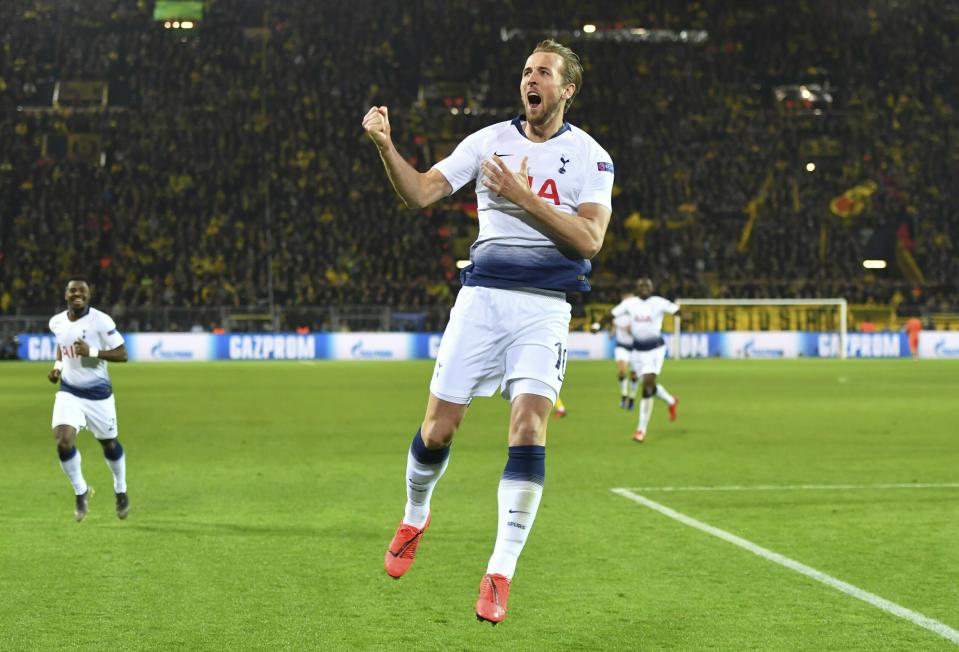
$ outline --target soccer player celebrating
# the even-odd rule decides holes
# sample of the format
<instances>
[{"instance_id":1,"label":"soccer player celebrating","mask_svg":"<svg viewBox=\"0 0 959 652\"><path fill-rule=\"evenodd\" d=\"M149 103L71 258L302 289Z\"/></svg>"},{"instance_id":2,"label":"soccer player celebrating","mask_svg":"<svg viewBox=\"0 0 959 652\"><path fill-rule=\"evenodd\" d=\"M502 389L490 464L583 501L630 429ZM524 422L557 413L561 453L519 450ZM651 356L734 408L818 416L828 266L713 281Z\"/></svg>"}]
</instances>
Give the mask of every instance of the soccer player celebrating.
<instances>
[{"instance_id":1,"label":"soccer player celebrating","mask_svg":"<svg viewBox=\"0 0 959 652\"><path fill-rule=\"evenodd\" d=\"M679 306L659 296L652 295L653 283L649 278L640 278L636 283L637 295L626 299L613 309L613 316L628 315L630 319L630 331L633 338L632 366L635 373L642 377L642 398L640 405L638 426L633 436L634 441L643 443L653 409L653 397L658 398L666 402L669 407L670 421L675 421L677 414L678 400L657 382L666 354L666 349L661 330L664 315L679 312Z\"/></svg>"},{"instance_id":2,"label":"soccer player celebrating","mask_svg":"<svg viewBox=\"0 0 959 652\"><path fill-rule=\"evenodd\" d=\"M61 383L54 404L52 423L61 466L72 484L76 496L75 519L80 522L86 517L93 490L87 483L81 471L81 456L75 445L77 433L83 427L89 429L101 444L106 461L113 475L117 516L123 520L131 510L127 493L124 450L117 438L117 424L115 403L107 367L108 362L126 362L128 358L123 339L110 316L90 306L90 289L84 277L74 276L68 282L65 295L68 309L50 318L49 327L57 340L57 359L48 377L51 383Z\"/></svg>"},{"instance_id":3,"label":"soccer player celebrating","mask_svg":"<svg viewBox=\"0 0 959 652\"><path fill-rule=\"evenodd\" d=\"M564 293L589 290L590 258L599 253L610 218L613 171L611 157L587 134L563 119L582 83L582 67L576 53L552 40L540 42L526 60L518 86L525 115L481 129L464 139L452 154L423 174L404 161L392 142L387 107L372 107L363 119L363 128L376 145L393 188L408 206L421 209L474 181L481 229L461 278L462 284L439 348L423 423L413 438L407 458L407 501L403 519L385 554L386 573L398 579L407 571L431 519L430 497L447 466L452 440L473 398L499 392L511 401L507 459L498 490L498 529L493 551L481 583L475 610L478 619L496 623L503 620L516 563L534 523L544 486L546 430L550 411L559 394L565 373L570 309Z\"/></svg>"}]
</instances>

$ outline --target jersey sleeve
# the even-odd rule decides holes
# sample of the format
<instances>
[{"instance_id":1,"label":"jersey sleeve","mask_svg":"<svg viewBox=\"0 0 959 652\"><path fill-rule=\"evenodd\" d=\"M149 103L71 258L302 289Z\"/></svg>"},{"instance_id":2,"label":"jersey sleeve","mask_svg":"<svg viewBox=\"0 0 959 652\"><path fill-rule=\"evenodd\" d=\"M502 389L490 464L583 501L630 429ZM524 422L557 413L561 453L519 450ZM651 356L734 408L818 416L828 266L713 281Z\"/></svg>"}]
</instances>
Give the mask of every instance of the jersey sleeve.
<instances>
[{"instance_id":1,"label":"jersey sleeve","mask_svg":"<svg viewBox=\"0 0 959 652\"><path fill-rule=\"evenodd\" d=\"M124 344L124 339L118 331L114 320L109 316L104 314L101 318L99 331L100 347L104 350L112 350Z\"/></svg>"},{"instance_id":2,"label":"jersey sleeve","mask_svg":"<svg viewBox=\"0 0 959 652\"><path fill-rule=\"evenodd\" d=\"M590 160L587 167L587 174L583 188L580 193L578 200L578 205L586 203L598 203L612 210L612 192L614 180L614 167L610 155L599 145L593 142L590 149Z\"/></svg>"},{"instance_id":3,"label":"jersey sleeve","mask_svg":"<svg viewBox=\"0 0 959 652\"><path fill-rule=\"evenodd\" d=\"M663 299L663 312L674 315L680 310L680 307L675 303L665 299Z\"/></svg>"},{"instance_id":4,"label":"jersey sleeve","mask_svg":"<svg viewBox=\"0 0 959 652\"><path fill-rule=\"evenodd\" d=\"M621 302L617 305L611 309L611 314L615 317L619 317L627 313L627 309L624 303L625 302Z\"/></svg>"},{"instance_id":5,"label":"jersey sleeve","mask_svg":"<svg viewBox=\"0 0 959 652\"><path fill-rule=\"evenodd\" d=\"M445 177L452 187L452 195L470 181L475 179L478 175L482 158L481 151L481 144L485 137L486 130L481 130L470 135L461 142L448 157L436 163L432 168L439 171Z\"/></svg>"}]
</instances>

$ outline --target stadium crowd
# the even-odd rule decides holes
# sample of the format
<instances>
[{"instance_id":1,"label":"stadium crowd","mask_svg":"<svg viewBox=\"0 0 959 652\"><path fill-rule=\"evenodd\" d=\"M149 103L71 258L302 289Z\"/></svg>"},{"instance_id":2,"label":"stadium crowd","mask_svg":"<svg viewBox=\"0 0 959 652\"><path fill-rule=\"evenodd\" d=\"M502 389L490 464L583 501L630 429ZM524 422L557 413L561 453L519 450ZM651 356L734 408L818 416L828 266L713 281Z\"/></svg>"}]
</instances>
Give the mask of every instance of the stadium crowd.
<instances>
[{"instance_id":1,"label":"stadium crowd","mask_svg":"<svg viewBox=\"0 0 959 652\"><path fill-rule=\"evenodd\" d=\"M476 232L468 188L431 211L410 211L399 205L358 123L371 104L388 104L396 145L422 170L434 161L436 145L515 114L520 65L533 45L553 28L584 58L584 87L569 116L609 150L617 167L614 214L605 247L594 262L593 296L575 301L615 301L625 282L649 273L665 295L711 297L845 297L853 303L899 304L904 310L959 310L959 218L950 190L959 170L957 139L959 9L933 0L864 2L737 3L653 0L620 4L558 1L541 10L509 1L488 6L466 0L397 3L228 0L211 4L197 30L167 29L152 19L153 2L8 0L0 8L0 314L58 305L66 274L84 271L107 301L118 306L252 306L272 299L279 305L386 304L407 310L448 307L458 288L458 241ZM50 111L50 94L55 81L109 81L110 106ZM799 83L828 85L834 101L817 109L777 102L774 87ZM451 118L447 105L420 99L420 91L442 82L459 82L469 89L471 113ZM868 275L860 264L883 234L908 262ZM706 29L708 40L616 38L635 25L676 35ZM861 183L873 188L850 208L834 201ZM587 21L601 25L593 36L565 34ZM95 144L92 155L75 146L87 133Z\"/></svg>"}]
</instances>

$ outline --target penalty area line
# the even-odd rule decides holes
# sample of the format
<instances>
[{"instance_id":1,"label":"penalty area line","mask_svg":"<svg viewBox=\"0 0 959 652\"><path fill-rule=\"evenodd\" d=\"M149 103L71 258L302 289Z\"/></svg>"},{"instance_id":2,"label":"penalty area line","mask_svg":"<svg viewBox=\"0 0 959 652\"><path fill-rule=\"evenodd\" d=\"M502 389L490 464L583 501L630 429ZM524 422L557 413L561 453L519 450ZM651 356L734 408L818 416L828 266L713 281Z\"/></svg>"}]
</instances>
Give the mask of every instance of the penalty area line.
<instances>
[{"instance_id":1,"label":"penalty area line","mask_svg":"<svg viewBox=\"0 0 959 652\"><path fill-rule=\"evenodd\" d=\"M805 490L869 490L902 489L944 489L959 488L959 483L888 483L884 484L805 484L783 485L725 485L703 486L657 486L633 487L628 490L646 493L653 492L723 492L746 491L782 491Z\"/></svg>"},{"instance_id":2,"label":"penalty area line","mask_svg":"<svg viewBox=\"0 0 959 652\"><path fill-rule=\"evenodd\" d=\"M941 622L909 609L780 554L725 531L695 519L625 488L612 488L612 492L688 526L716 537L766 559L867 603L886 612L913 623L942 637L959 646L959 631Z\"/></svg>"}]
</instances>

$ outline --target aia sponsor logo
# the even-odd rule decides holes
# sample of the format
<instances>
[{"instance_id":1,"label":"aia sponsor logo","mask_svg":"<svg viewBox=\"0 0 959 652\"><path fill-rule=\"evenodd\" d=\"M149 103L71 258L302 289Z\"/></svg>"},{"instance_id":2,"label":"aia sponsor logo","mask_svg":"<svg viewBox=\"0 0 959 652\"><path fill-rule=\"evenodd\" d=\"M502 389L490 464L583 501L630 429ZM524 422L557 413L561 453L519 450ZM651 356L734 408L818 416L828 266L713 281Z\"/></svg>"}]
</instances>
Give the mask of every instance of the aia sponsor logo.
<instances>
[{"instance_id":1,"label":"aia sponsor logo","mask_svg":"<svg viewBox=\"0 0 959 652\"><path fill-rule=\"evenodd\" d=\"M537 193L538 197L549 200L555 205L560 205L559 195L555 180L551 178L547 178L540 187ZM534 177L528 175L528 182L531 189L534 188Z\"/></svg>"}]
</instances>

